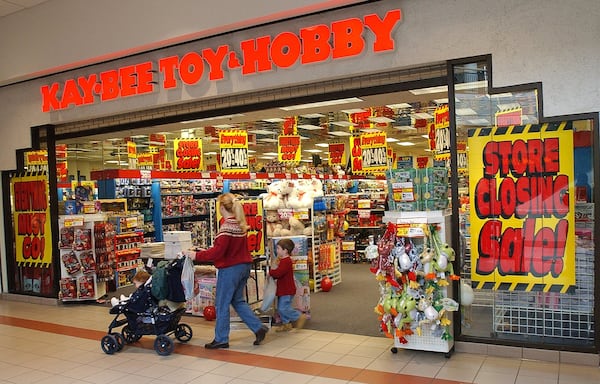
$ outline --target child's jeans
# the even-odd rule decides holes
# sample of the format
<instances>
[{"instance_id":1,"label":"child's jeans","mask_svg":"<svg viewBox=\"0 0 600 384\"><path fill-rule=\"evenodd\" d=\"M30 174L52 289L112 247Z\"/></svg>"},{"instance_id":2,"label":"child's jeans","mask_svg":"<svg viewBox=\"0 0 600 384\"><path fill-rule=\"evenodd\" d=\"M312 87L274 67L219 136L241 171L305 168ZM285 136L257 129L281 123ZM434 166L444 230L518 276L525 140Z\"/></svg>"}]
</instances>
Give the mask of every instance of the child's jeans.
<instances>
[{"instance_id":1,"label":"child's jeans","mask_svg":"<svg viewBox=\"0 0 600 384\"><path fill-rule=\"evenodd\" d=\"M281 323L286 324L295 321L299 318L301 313L299 311L292 307L292 301L294 297L293 295L287 295L285 296L279 296L277 302L277 309L281 319Z\"/></svg>"}]
</instances>

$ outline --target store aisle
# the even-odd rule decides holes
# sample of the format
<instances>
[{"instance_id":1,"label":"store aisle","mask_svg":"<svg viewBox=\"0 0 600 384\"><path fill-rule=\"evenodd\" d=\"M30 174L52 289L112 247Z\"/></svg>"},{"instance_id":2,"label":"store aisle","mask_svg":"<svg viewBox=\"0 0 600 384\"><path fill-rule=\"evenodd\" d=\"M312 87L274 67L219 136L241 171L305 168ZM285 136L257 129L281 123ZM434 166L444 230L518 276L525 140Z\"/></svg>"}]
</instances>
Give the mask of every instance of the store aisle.
<instances>
[{"instance_id":1,"label":"store aisle","mask_svg":"<svg viewBox=\"0 0 600 384\"><path fill-rule=\"evenodd\" d=\"M158 356L151 347L155 336L144 336L141 343L126 346L122 351L112 355L105 355L100 348L100 340L112 318L105 306L74 304L53 306L0 300L0 384L33 383L103 383L162 383L288 383L383 383L400 382L404 384L419 383L479 383L594 384L600 382L600 368L457 353L447 360L442 354L401 350L396 354L390 353L390 342L384 338L307 330L294 330L288 333L269 332L263 346L252 346L253 335L246 329L232 331L229 350L206 351L202 345L212 338L212 323L193 317L184 317L182 321L192 325L194 335L188 345L176 344L174 353L166 357Z\"/></svg>"}]
</instances>

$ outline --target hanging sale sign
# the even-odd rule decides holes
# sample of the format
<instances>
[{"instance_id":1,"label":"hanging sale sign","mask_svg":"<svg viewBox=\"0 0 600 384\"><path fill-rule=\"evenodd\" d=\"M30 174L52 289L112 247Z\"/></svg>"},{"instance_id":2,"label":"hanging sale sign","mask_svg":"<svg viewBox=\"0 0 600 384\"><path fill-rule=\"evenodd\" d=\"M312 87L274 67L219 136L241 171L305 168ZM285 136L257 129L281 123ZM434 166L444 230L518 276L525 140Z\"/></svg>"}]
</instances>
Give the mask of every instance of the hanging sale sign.
<instances>
[{"instance_id":1,"label":"hanging sale sign","mask_svg":"<svg viewBox=\"0 0 600 384\"><path fill-rule=\"evenodd\" d=\"M174 139L174 162L175 164L174 171L202 171L203 169L202 143L201 139Z\"/></svg>"},{"instance_id":2,"label":"hanging sale sign","mask_svg":"<svg viewBox=\"0 0 600 384\"><path fill-rule=\"evenodd\" d=\"M278 160L283 163L290 162L295 163L300 162L301 158L301 137L298 135L280 135L278 138Z\"/></svg>"},{"instance_id":3,"label":"hanging sale sign","mask_svg":"<svg viewBox=\"0 0 600 384\"><path fill-rule=\"evenodd\" d=\"M44 174L34 176L16 177L11 178L11 194L14 200L14 208L13 213L16 253L15 258L17 265L35 266L47 268L52 264L52 240L50 222L50 210L47 178Z\"/></svg>"},{"instance_id":4,"label":"hanging sale sign","mask_svg":"<svg viewBox=\"0 0 600 384\"><path fill-rule=\"evenodd\" d=\"M352 162L352 170L355 174L376 173L381 173L386 171L388 167L387 146L386 135L383 131L376 133L368 133L357 136L350 137Z\"/></svg>"},{"instance_id":5,"label":"hanging sale sign","mask_svg":"<svg viewBox=\"0 0 600 384\"><path fill-rule=\"evenodd\" d=\"M444 105L437 108L434 113L435 135L435 153L434 160L438 161L442 160L446 160L450 158L450 135L449 112L448 105Z\"/></svg>"},{"instance_id":6,"label":"hanging sale sign","mask_svg":"<svg viewBox=\"0 0 600 384\"><path fill-rule=\"evenodd\" d=\"M220 163L221 167L221 172L225 174L244 172L249 172L248 151L248 136L246 130L224 130L219 132Z\"/></svg>"},{"instance_id":7,"label":"hanging sale sign","mask_svg":"<svg viewBox=\"0 0 600 384\"><path fill-rule=\"evenodd\" d=\"M574 164L572 155L573 145L572 123L564 123L474 129L470 131L468 140L470 204L472 279L479 289L535 290L567 292L575 286Z\"/></svg>"},{"instance_id":8,"label":"hanging sale sign","mask_svg":"<svg viewBox=\"0 0 600 384\"><path fill-rule=\"evenodd\" d=\"M338 165L344 167L345 167L346 163L345 146L343 143L333 143L329 145L329 165L332 166Z\"/></svg>"}]
</instances>

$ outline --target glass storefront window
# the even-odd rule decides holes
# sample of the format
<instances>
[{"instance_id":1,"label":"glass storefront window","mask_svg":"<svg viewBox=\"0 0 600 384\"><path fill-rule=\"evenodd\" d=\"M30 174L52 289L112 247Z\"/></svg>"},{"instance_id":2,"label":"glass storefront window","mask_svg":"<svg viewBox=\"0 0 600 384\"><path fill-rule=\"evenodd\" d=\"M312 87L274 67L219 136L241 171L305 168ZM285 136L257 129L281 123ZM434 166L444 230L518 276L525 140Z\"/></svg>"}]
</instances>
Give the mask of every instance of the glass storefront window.
<instances>
[{"instance_id":1,"label":"glass storefront window","mask_svg":"<svg viewBox=\"0 0 600 384\"><path fill-rule=\"evenodd\" d=\"M459 164L460 228L464 246L462 254L462 288L461 336L489 338L514 342L561 346L592 347L595 340L594 305L593 178L592 120L586 120L539 123L538 95L536 90L488 94L488 69L485 62L458 65L454 66L456 128Z\"/></svg>"}]
</instances>

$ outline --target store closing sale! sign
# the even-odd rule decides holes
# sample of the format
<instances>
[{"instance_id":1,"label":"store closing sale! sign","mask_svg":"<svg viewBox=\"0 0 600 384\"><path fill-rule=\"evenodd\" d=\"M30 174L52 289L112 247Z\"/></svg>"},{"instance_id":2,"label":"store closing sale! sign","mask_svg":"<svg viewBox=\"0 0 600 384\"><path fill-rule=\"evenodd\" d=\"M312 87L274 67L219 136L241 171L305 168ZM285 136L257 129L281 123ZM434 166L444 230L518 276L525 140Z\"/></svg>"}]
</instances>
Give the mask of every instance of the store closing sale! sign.
<instances>
[{"instance_id":1,"label":"store closing sale! sign","mask_svg":"<svg viewBox=\"0 0 600 384\"><path fill-rule=\"evenodd\" d=\"M575 280L574 191L573 132L571 123L546 124L472 129L469 133L469 178L471 202L470 212L471 226L472 279L476 288L525 291L548 291L565 293L574 288Z\"/></svg>"},{"instance_id":2,"label":"store closing sale! sign","mask_svg":"<svg viewBox=\"0 0 600 384\"><path fill-rule=\"evenodd\" d=\"M52 261L52 238L50 224L50 208L48 202L48 188L46 175L35 176L15 177L11 179L11 194L14 199L14 211L16 258L17 265L46 267L50 266Z\"/></svg>"}]
</instances>

